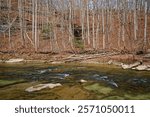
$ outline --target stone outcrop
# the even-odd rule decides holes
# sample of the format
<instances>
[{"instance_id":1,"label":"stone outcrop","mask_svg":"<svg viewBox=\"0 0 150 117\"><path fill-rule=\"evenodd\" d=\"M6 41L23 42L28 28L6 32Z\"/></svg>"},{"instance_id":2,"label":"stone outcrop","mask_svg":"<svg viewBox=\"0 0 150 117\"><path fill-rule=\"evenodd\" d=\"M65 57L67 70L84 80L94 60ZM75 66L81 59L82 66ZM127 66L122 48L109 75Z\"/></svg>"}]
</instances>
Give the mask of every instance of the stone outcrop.
<instances>
[{"instance_id":1,"label":"stone outcrop","mask_svg":"<svg viewBox=\"0 0 150 117\"><path fill-rule=\"evenodd\" d=\"M131 69L141 71L150 71L150 65L142 65L142 63L141 62L137 62L133 64L128 64L130 65L126 64L122 64L122 68L125 69Z\"/></svg>"}]
</instances>

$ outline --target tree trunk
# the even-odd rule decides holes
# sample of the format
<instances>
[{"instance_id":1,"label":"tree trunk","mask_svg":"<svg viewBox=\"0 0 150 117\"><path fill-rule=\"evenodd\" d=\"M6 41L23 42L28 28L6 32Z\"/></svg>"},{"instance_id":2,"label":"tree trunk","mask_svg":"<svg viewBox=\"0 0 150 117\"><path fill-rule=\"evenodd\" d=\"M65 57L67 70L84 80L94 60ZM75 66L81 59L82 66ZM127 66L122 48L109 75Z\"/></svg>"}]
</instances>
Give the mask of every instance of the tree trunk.
<instances>
[{"instance_id":1,"label":"tree trunk","mask_svg":"<svg viewBox=\"0 0 150 117\"><path fill-rule=\"evenodd\" d=\"M145 2L145 19L144 32L144 48L146 48L147 42L147 2Z\"/></svg>"}]
</instances>

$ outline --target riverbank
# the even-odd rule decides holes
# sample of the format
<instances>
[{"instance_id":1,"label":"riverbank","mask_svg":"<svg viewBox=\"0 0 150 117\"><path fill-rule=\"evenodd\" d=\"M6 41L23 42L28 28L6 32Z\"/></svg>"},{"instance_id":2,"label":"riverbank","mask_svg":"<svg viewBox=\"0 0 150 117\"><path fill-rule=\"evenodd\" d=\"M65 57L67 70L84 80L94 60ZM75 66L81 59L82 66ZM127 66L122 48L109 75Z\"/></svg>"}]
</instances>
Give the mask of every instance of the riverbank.
<instances>
[{"instance_id":1,"label":"riverbank","mask_svg":"<svg viewBox=\"0 0 150 117\"><path fill-rule=\"evenodd\" d=\"M40 53L36 53L32 54L28 53L0 53L0 63L16 63L20 62L27 63L43 63L58 64L73 63L92 64L111 64L119 66L123 68L123 69L127 69L144 70L150 70L150 54L137 55L129 54L121 54L114 52L102 52L104 53L100 53L82 54L69 54L71 53L56 54L48 53L50 54Z\"/></svg>"}]
</instances>

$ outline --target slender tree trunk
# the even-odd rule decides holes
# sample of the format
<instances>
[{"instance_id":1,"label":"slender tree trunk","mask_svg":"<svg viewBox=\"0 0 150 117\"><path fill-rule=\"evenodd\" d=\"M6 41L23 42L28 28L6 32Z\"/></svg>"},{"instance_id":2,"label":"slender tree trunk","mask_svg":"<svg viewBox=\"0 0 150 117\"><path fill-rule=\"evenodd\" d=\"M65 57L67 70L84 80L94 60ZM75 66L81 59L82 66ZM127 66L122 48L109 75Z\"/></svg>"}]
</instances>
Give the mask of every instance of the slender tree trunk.
<instances>
[{"instance_id":1,"label":"slender tree trunk","mask_svg":"<svg viewBox=\"0 0 150 117\"><path fill-rule=\"evenodd\" d=\"M117 12L118 18L118 46L120 50L121 44L121 27L120 14L120 10L119 6L120 8L119 1L117 0L117 10L118 14Z\"/></svg>"},{"instance_id":2,"label":"slender tree trunk","mask_svg":"<svg viewBox=\"0 0 150 117\"><path fill-rule=\"evenodd\" d=\"M38 0L35 0L35 33L33 34L35 34L34 38L35 36L35 51L39 50L38 49L38 25L37 27L38 23L37 20L38 16L37 18L38 13L37 15L38 9L38 5L37 7L38 3Z\"/></svg>"},{"instance_id":3,"label":"slender tree trunk","mask_svg":"<svg viewBox=\"0 0 150 117\"><path fill-rule=\"evenodd\" d=\"M90 45L90 27L89 24L90 26L89 21L89 1L87 0L87 35L88 41L88 45Z\"/></svg>"},{"instance_id":4,"label":"slender tree trunk","mask_svg":"<svg viewBox=\"0 0 150 117\"><path fill-rule=\"evenodd\" d=\"M22 2L24 1L20 0L18 2L19 15L20 27L21 41L23 46L24 44L24 40L23 27L24 29L23 20L23 14L22 9L23 7Z\"/></svg>"},{"instance_id":5,"label":"slender tree trunk","mask_svg":"<svg viewBox=\"0 0 150 117\"><path fill-rule=\"evenodd\" d=\"M73 49L73 45L72 34L72 4L70 0L69 3L69 41L71 48L72 49Z\"/></svg>"},{"instance_id":6,"label":"slender tree trunk","mask_svg":"<svg viewBox=\"0 0 150 117\"><path fill-rule=\"evenodd\" d=\"M97 23L96 36L96 50L99 46L99 33L100 21L100 16L99 11L98 9L98 13L97 17L98 15L97 19Z\"/></svg>"},{"instance_id":7,"label":"slender tree trunk","mask_svg":"<svg viewBox=\"0 0 150 117\"><path fill-rule=\"evenodd\" d=\"M81 12L82 10L81 20L82 32L82 39L84 43L85 46L85 38L84 31L85 33L84 29L85 31L84 27L84 23L85 13L84 4L82 2L82 8Z\"/></svg>"},{"instance_id":8,"label":"slender tree trunk","mask_svg":"<svg viewBox=\"0 0 150 117\"><path fill-rule=\"evenodd\" d=\"M146 48L147 42L147 2L145 2L145 19L144 32L144 48Z\"/></svg>"},{"instance_id":9,"label":"slender tree trunk","mask_svg":"<svg viewBox=\"0 0 150 117\"><path fill-rule=\"evenodd\" d=\"M134 0L134 39L137 40L137 11L136 8L137 10L136 4L137 4L136 0Z\"/></svg>"},{"instance_id":10,"label":"slender tree trunk","mask_svg":"<svg viewBox=\"0 0 150 117\"><path fill-rule=\"evenodd\" d=\"M93 9L92 16L93 14L92 21L92 32L93 34L92 33L93 39L93 48L95 49L96 48L95 39L95 9Z\"/></svg>"},{"instance_id":11,"label":"slender tree trunk","mask_svg":"<svg viewBox=\"0 0 150 117\"><path fill-rule=\"evenodd\" d=\"M35 46L35 0L32 0L32 40L34 40L34 48Z\"/></svg>"},{"instance_id":12,"label":"slender tree trunk","mask_svg":"<svg viewBox=\"0 0 150 117\"><path fill-rule=\"evenodd\" d=\"M7 1L8 3L8 9L9 7L8 16L8 21L9 27L8 31L9 35L9 48L12 49L12 45L11 36L11 22L10 24L11 21L10 20L11 16L10 18L11 8L11 0Z\"/></svg>"},{"instance_id":13,"label":"slender tree trunk","mask_svg":"<svg viewBox=\"0 0 150 117\"><path fill-rule=\"evenodd\" d=\"M103 49L107 48L106 47L105 38L105 19L104 10L105 10L104 6L104 2L103 0L103 4L102 8L103 6L102 11L102 22L103 34Z\"/></svg>"}]
</instances>

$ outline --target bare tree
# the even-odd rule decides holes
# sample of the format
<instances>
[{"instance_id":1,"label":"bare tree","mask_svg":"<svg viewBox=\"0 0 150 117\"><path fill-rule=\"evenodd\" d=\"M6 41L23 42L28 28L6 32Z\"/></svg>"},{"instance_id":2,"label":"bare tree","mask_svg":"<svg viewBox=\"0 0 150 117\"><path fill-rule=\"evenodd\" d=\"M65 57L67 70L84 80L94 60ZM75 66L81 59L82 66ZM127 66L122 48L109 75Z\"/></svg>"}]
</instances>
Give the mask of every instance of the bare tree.
<instances>
[{"instance_id":1,"label":"bare tree","mask_svg":"<svg viewBox=\"0 0 150 117\"><path fill-rule=\"evenodd\" d=\"M144 46L146 49L147 39L147 2L145 2L145 19L144 32Z\"/></svg>"}]
</instances>

